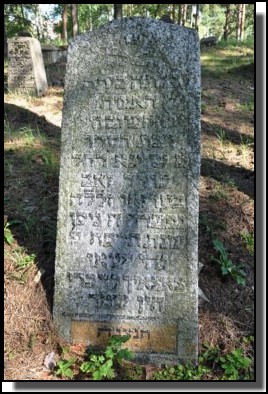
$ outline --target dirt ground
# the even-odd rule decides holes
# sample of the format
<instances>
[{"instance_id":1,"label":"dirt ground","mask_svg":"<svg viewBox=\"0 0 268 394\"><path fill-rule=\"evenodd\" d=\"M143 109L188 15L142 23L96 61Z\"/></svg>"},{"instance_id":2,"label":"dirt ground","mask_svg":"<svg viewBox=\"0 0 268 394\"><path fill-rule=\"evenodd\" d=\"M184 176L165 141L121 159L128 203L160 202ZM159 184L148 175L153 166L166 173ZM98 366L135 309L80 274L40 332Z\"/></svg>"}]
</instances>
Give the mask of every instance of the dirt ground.
<instances>
[{"instance_id":1,"label":"dirt ground","mask_svg":"<svg viewBox=\"0 0 268 394\"><path fill-rule=\"evenodd\" d=\"M5 213L9 220L20 220L18 224L11 228L14 240L11 245L5 244L5 380L58 380L44 366L44 357L52 351L59 355L62 343L54 330L51 314L53 291L53 283L60 144L61 113L63 101L63 86L50 86L46 97L32 98L5 93L5 121L8 126L5 133L5 157L7 168L5 182ZM211 346L218 345L225 353L241 344L242 336L254 335L254 256L241 234L254 234L254 111L249 104L254 91L254 76L250 73L245 76L219 78L207 75L202 77L202 159L200 185L199 260L203 265L200 272L199 285L209 301L200 300L199 312L200 352L204 344ZM236 265L241 264L246 275L245 285L238 285L232 277L221 275L220 267L210 256L218 257L212 243L217 238L223 242L230 260ZM32 138L27 128L41 131L42 139ZM18 256L21 262L19 267L17 262ZM28 263L32 255L33 264ZM25 134L20 134L19 130L24 130Z\"/></svg>"}]
</instances>

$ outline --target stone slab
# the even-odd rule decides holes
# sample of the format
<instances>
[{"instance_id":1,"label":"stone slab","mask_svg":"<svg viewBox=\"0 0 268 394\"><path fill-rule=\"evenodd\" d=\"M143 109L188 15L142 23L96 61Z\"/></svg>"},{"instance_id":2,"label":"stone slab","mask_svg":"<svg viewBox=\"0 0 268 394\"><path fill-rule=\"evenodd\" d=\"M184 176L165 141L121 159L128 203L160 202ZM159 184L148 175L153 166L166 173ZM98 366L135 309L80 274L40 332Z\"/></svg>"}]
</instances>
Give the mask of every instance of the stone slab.
<instances>
[{"instance_id":1,"label":"stone slab","mask_svg":"<svg viewBox=\"0 0 268 394\"><path fill-rule=\"evenodd\" d=\"M48 87L40 43L37 39L29 37L16 37L8 40L8 56L9 60L8 73L8 87L9 91L16 91L22 93L31 94L39 96L45 95Z\"/></svg>"},{"instance_id":2,"label":"stone slab","mask_svg":"<svg viewBox=\"0 0 268 394\"><path fill-rule=\"evenodd\" d=\"M66 340L104 347L111 333L131 331L131 340L125 344L135 350L137 360L154 364L186 362L197 359L198 336L198 183L200 168L200 67L198 34L193 30L160 21L143 18L130 18L112 22L101 28L77 37L70 45L68 51L63 117L55 282L54 317L60 333Z\"/></svg>"}]
</instances>

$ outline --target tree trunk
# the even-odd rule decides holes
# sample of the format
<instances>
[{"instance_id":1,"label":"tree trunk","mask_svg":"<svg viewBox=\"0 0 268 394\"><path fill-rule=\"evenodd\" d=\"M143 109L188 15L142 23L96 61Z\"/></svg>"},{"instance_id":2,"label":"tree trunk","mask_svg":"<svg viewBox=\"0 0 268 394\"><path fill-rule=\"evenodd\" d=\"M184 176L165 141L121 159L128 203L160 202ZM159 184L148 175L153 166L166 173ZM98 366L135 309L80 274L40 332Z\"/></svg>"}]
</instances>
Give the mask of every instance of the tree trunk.
<instances>
[{"instance_id":1,"label":"tree trunk","mask_svg":"<svg viewBox=\"0 0 268 394\"><path fill-rule=\"evenodd\" d=\"M241 40L244 40L244 36L245 24L245 20L246 8L246 4L243 4L242 10L241 25Z\"/></svg>"},{"instance_id":2,"label":"tree trunk","mask_svg":"<svg viewBox=\"0 0 268 394\"><path fill-rule=\"evenodd\" d=\"M175 18L176 10L176 6L174 3L172 6L172 19L175 24Z\"/></svg>"},{"instance_id":3,"label":"tree trunk","mask_svg":"<svg viewBox=\"0 0 268 394\"><path fill-rule=\"evenodd\" d=\"M24 10L23 9L23 5L21 4L20 6L21 10L21 14L23 22L24 25L25 19Z\"/></svg>"},{"instance_id":4,"label":"tree trunk","mask_svg":"<svg viewBox=\"0 0 268 394\"><path fill-rule=\"evenodd\" d=\"M8 56L8 51L7 36L6 32L5 19L4 21L4 57L7 58Z\"/></svg>"},{"instance_id":5,"label":"tree trunk","mask_svg":"<svg viewBox=\"0 0 268 394\"><path fill-rule=\"evenodd\" d=\"M182 13L182 4L179 4L178 11L178 24L181 25Z\"/></svg>"},{"instance_id":6,"label":"tree trunk","mask_svg":"<svg viewBox=\"0 0 268 394\"><path fill-rule=\"evenodd\" d=\"M37 33L38 40L40 41L42 32L42 28L40 20L40 11L39 4L36 4L35 7L35 21Z\"/></svg>"},{"instance_id":7,"label":"tree trunk","mask_svg":"<svg viewBox=\"0 0 268 394\"><path fill-rule=\"evenodd\" d=\"M199 26L199 16L200 4L196 4L196 8L195 23L195 28L198 32Z\"/></svg>"},{"instance_id":8,"label":"tree trunk","mask_svg":"<svg viewBox=\"0 0 268 394\"><path fill-rule=\"evenodd\" d=\"M193 5L191 5L191 9L190 24L190 28L192 28L193 18Z\"/></svg>"},{"instance_id":9,"label":"tree trunk","mask_svg":"<svg viewBox=\"0 0 268 394\"><path fill-rule=\"evenodd\" d=\"M76 37L78 34L78 4L71 4L72 16L72 23L73 37Z\"/></svg>"},{"instance_id":10,"label":"tree trunk","mask_svg":"<svg viewBox=\"0 0 268 394\"><path fill-rule=\"evenodd\" d=\"M231 10L231 6L230 4L226 4L225 18L224 35L224 40L227 40L229 36L230 32L230 24Z\"/></svg>"},{"instance_id":11,"label":"tree trunk","mask_svg":"<svg viewBox=\"0 0 268 394\"><path fill-rule=\"evenodd\" d=\"M63 27L63 40L64 44L67 44L68 39L67 26L67 9L68 5L67 4L63 4L63 11L62 15Z\"/></svg>"},{"instance_id":12,"label":"tree trunk","mask_svg":"<svg viewBox=\"0 0 268 394\"><path fill-rule=\"evenodd\" d=\"M237 35L236 33L237 40L241 40L241 35L242 21L243 5L244 4L238 4L237 7Z\"/></svg>"},{"instance_id":13,"label":"tree trunk","mask_svg":"<svg viewBox=\"0 0 268 394\"><path fill-rule=\"evenodd\" d=\"M114 4L114 19L121 19L123 16L123 4Z\"/></svg>"},{"instance_id":14,"label":"tree trunk","mask_svg":"<svg viewBox=\"0 0 268 394\"><path fill-rule=\"evenodd\" d=\"M186 22L187 8L188 4L183 4L182 7L182 24L184 27Z\"/></svg>"}]
</instances>

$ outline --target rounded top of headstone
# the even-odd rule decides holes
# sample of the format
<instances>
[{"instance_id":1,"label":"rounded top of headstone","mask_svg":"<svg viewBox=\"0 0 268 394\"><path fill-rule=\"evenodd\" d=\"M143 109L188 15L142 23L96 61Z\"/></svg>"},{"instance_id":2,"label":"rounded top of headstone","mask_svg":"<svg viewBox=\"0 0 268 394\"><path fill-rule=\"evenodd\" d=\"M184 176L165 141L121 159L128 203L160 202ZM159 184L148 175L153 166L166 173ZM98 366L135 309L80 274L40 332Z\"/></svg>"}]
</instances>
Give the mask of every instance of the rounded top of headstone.
<instances>
[{"instance_id":1,"label":"rounded top of headstone","mask_svg":"<svg viewBox=\"0 0 268 394\"><path fill-rule=\"evenodd\" d=\"M165 14L159 19L162 21L167 23L171 23L174 24L174 21L171 19L169 14Z\"/></svg>"},{"instance_id":2,"label":"rounded top of headstone","mask_svg":"<svg viewBox=\"0 0 268 394\"><path fill-rule=\"evenodd\" d=\"M166 40L166 37L170 35L169 39L172 41L176 37L175 41L182 40L186 42L190 45L192 40L199 40L198 32L194 29L189 28L173 23L168 23L158 19L143 17L128 17L120 19L116 19L98 28L79 35L70 41L68 49L69 51L78 46L83 42L94 42L98 36L104 39L110 36L124 34L124 38L128 41L135 41L138 37L143 38L153 37L158 41Z\"/></svg>"},{"instance_id":3,"label":"rounded top of headstone","mask_svg":"<svg viewBox=\"0 0 268 394\"><path fill-rule=\"evenodd\" d=\"M51 44L41 44L42 51L43 50L49 50L47 51L56 50L60 50L60 48L58 48Z\"/></svg>"},{"instance_id":4,"label":"rounded top of headstone","mask_svg":"<svg viewBox=\"0 0 268 394\"><path fill-rule=\"evenodd\" d=\"M29 32L24 31L20 32L16 35L19 37L31 37L32 39L32 34Z\"/></svg>"}]
</instances>

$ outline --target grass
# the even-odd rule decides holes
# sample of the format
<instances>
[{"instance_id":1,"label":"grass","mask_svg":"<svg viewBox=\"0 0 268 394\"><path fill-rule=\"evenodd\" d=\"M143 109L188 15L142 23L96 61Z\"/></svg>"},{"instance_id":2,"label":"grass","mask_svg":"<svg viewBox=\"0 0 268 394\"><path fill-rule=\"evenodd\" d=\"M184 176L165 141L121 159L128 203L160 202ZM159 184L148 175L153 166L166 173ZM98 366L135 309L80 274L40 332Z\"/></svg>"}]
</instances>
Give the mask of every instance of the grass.
<instances>
[{"instance_id":1,"label":"grass","mask_svg":"<svg viewBox=\"0 0 268 394\"><path fill-rule=\"evenodd\" d=\"M254 234L251 234L246 232L242 232L241 235L242 239L245 241L247 250L249 251L251 255L254 255Z\"/></svg>"},{"instance_id":2,"label":"grass","mask_svg":"<svg viewBox=\"0 0 268 394\"><path fill-rule=\"evenodd\" d=\"M241 110L250 111L254 111L255 106L254 99L255 98L251 98L250 100L242 104L241 103L237 103L237 108Z\"/></svg>"},{"instance_id":3,"label":"grass","mask_svg":"<svg viewBox=\"0 0 268 394\"><path fill-rule=\"evenodd\" d=\"M30 270L34 264L36 259L36 254L29 254L27 250L23 247L17 245L11 249L5 252L5 259L9 260L12 264L12 268L7 274L7 278L17 281L20 283L25 284L27 281Z\"/></svg>"},{"instance_id":4,"label":"grass","mask_svg":"<svg viewBox=\"0 0 268 394\"><path fill-rule=\"evenodd\" d=\"M254 46L254 39L250 38L246 39L248 40L237 41L236 39L231 39L225 40L223 39L217 42L217 48L222 49L232 49L232 48L236 49L241 47L242 48L247 48L251 50Z\"/></svg>"},{"instance_id":5,"label":"grass","mask_svg":"<svg viewBox=\"0 0 268 394\"><path fill-rule=\"evenodd\" d=\"M229 77L230 78L239 78L243 77L247 78L251 71L253 77L254 69L253 65L254 59L254 44L252 40L239 42L235 41L228 42L222 41L217 44L217 46L210 48L204 48L201 52L202 76L216 76L219 78Z\"/></svg>"},{"instance_id":6,"label":"grass","mask_svg":"<svg viewBox=\"0 0 268 394\"><path fill-rule=\"evenodd\" d=\"M202 213L204 214L200 214L199 224L202 230L205 229L205 230L209 236L210 237L212 238L219 232L226 229L226 225L219 220L216 220L208 215L209 214Z\"/></svg>"},{"instance_id":7,"label":"grass","mask_svg":"<svg viewBox=\"0 0 268 394\"><path fill-rule=\"evenodd\" d=\"M16 155L23 167L19 170L25 171L27 176L31 171L36 171L36 167L33 169L33 163L37 165L42 172L47 173L48 176L55 173L59 166L59 152L54 149L49 143L45 134L40 131L39 127L20 127L19 129L15 129L5 119L4 129L4 133L7 137L5 158L7 166L12 168L13 160Z\"/></svg>"},{"instance_id":8,"label":"grass","mask_svg":"<svg viewBox=\"0 0 268 394\"><path fill-rule=\"evenodd\" d=\"M9 61L8 63L8 58L4 57L4 70L6 74L8 70L8 65Z\"/></svg>"},{"instance_id":9,"label":"grass","mask_svg":"<svg viewBox=\"0 0 268 394\"><path fill-rule=\"evenodd\" d=\"M54 254L56 231L56 222L50 218L56 218L57 204L57 189L59 166L59 153L53 140L51 141L39 127L32 127L28 126L15 129L6 119L5 124L5 131L9 137L6 143L5 160L4 158L6 181L6 198L5 211L14 219L19 219L21 223L16 229L15 235L21 234L20 237L28 240L27 244L32 245L39 242L38 251L43 245L48 253L49 259L53 259ZM5 230L6 234L10 228L6 228Z\"/></svg>"},{"instance_id":10,"label":"grass","mask_svg":"<svg viewBox=\"0 0 268 394\"><path fill-rule=\"evenodd\" d=\"M218 182L215 187L214 189L210 194L208 198L213 202L218 202L222 200L227 200L228 198L228 193L225 185Z\"/></svg>"},{"instance_id":11,"label":"grass","mask_svg":"<svg viewBox=\"0 0 268 394\"><path fill-rule=\"evenodd\" d=\"M236 151L237 149L237 155L241 155L243 160L243 163L246 163L248 160L248 158L252 151L253 146L254 142L253 144L254 139L252 137L248 136L242 136L241 134L240 139L241 143L237 146Z\"/></svg>"},{"instance_id":12,"label":"grass","mask_svg":"<svg viewBox=\"0 0 268 394\"><path fill-rule=\"evenodd\" d=\"M224 129L220 128L219 128L215 130L215 134L217 137L221 145L221 147L224 147L228 142L228 138L226 134L226 131Z\"/></svg>"}]
</instances>

